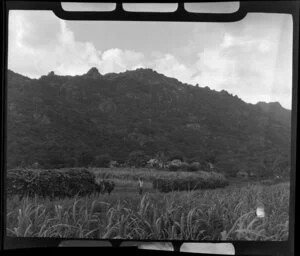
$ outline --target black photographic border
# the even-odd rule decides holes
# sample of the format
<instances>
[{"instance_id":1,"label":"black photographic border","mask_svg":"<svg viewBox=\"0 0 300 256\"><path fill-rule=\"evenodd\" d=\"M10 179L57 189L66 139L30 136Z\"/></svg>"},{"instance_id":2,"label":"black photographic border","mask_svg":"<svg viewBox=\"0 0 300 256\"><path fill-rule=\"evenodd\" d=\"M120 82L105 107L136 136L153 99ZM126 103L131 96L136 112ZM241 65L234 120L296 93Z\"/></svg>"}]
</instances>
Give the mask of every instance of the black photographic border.
<instances>
[{"instance_id":1,"label":"black photographic border","mask_svg":"<svg viewBox=\"0 0 300 256\"><path fill-rule=\"evenodd\" d=\"M200 243L233 243L237 255L294 255L295 229L295 214L296 184L297 154L298 95L299 34L299 16L300 2L296 1L264 1L262 2L250 0L246 1L240 1L240 7L238 11L230 14L208 14L192 13L185 11L183 2L229 2L224 0L214 1L209 0L183 1L171 1L174 3L179 3L177 11L170 13L153 13L127 12L123 10L122 3L118 2L112 0L100 1L91 0L85 2L108 2L117 3L115 11L109 12L68 12L62 9L60 2L56 0L40 1L26 1L4 0L1 4L2 12L2 24L3 31L2 36L2 66L1 71L2 75L1 100L1 172L1 250L24 248L32 248L57 247L61 241L68 240L80 240L78 239L42 238L32 238L10 237L6 236L6 200L5 193L6 165L6 111L7 79L8 19L8 10L52 10L56 16L62 19L71 20L108 20L131 21L153 21L206 22L233 22L243 19L249 12L272 13L283 13L292 15L293 25L293 31L292 88L292 132L291 151L290 198L289 221L289 237L287 241L212 241L206 240L202 241L174 240L137 240L140 242L172 242L174 248L178 250L181 244L185 242ZM134 240L113 239L95 239L95 241L110 241L113 247L117 247L124 241L132 241ZM130 2L160 3L165 1L124 1L123 3ZM86 1L72 0L63 0L63 2L84 2ZM90 239L79 239L82 240L92 240Z\"/></svg>"}]
</instances>

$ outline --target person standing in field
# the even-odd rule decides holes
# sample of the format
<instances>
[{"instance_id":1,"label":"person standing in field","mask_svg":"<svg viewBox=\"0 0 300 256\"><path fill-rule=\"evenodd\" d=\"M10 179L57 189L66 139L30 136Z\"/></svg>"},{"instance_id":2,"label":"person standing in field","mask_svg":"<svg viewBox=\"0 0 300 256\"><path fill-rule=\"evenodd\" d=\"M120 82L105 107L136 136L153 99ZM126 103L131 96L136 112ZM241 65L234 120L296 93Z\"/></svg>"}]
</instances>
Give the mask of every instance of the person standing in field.
<instances>
[{"instance_id":1,"label":"person standing in field","mask_svg":"<svg viewBox=\"0 0 300 256\"><path fill-rule=\"evenodd\" d=\"M138 180L139 190L139 194L141 195L143 191L143 181L140 177Z\"/></svg>"}]
</instances>

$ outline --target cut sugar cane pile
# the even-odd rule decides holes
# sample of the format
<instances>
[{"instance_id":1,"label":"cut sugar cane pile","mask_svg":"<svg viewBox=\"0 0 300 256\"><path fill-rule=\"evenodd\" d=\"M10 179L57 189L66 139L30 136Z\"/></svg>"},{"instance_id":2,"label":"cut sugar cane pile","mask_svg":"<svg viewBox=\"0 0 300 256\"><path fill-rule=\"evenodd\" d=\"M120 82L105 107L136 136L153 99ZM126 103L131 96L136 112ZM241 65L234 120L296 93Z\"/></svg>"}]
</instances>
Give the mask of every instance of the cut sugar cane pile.
<instances>
[{"instance_id":1,"label":"cut sugar cane pile","mask_svg":"<svg viewBox=\"0 0 300 256\"><path fill-rule=\"evenodd\" d=\"M27 196L33 196L37 195L43 197L48 197L52 198L61 197L73 197L78 194L82 196L90 194L94 192L96 188L95 175L86 169L82 168L71 168L73 169L58 170L54 169L50 170L22 169L16 169L8 170L7 175L7 192L8 196L14 195Z\"/></svg>"}]
</instances>

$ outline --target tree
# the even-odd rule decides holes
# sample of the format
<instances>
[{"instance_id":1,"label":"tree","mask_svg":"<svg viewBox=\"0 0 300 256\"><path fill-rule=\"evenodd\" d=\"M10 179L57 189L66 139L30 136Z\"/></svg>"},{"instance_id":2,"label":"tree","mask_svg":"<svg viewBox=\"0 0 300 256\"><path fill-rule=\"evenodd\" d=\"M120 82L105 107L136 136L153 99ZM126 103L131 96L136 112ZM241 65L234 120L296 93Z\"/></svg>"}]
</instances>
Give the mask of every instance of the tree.
<instances>
[{"instance_id":1,"label":"tree","mask_svg":"<svg viewBox=\"0 0 300 256\"><path fill-rule=\"evenodd\" d=\"M94 158L91 152L89 152L85 151L87 152L82 152L79 157L78 160L79 165L86 166L87 166L93 163L94 162Z\"/></svg>"},{"instance_id":2,"label":"tree","mask_svg":"<svg viewBox=\"0 0 300 256\"><path fill-rule=\"evenodd\" d=\"M137 167L142 167L146 166L147 163L150 158L143 152L145 151L138 150L136 151L134 151L129 154L127 161L126 160L127 165Z\"/></svg>"},{"instance_id":3,"label":"tree","mask_svg":"<svg viewBox=\"0 0 300 256\"><path fill-rule=\"evenodd\" d=\"M158 152L155 157L156 161L157 159L159 163L159 167L165 168L164 167L166 166L168 158L167 160L167 158L164 152Z\"/></svg>"},{"instance_id":4,"label":"tree","mask_svg":"<svg viewBox=\"0 0 300 256\"><path fill-rule=\"evenodd\" d=\"M201 169L201 166L199 162L194 162L188 165L188 170L192 172L195 172Z\"/></svg>"},{"instance_id":5,"label":"tree","mask_svg":"<svg viewBox=\"0 0 300 256\"><path fill-rule=\"evenodd\" d=\"M238 172L238 169L233 167L232 168L226 169L225 174L226 172L226 176L231 177L236 177Z\"/></svg>"},{"instance_id":6,"label":"tree","mask_svg":"<svg viewBox=\"0 0 300 256\"><path fill-rule=\"evenodd\" d=\"M215 164L216 160L216 154L217 156L216 152L214 152L210 154L206 157L205 161L210 163Z\"/></svg>"},{"instance_id":7,"label":"tree","mask_svg":"<svg viewBox=\"0 0 300 256\"><path fill-rule=\"evenodd\" d=\"M169 165L169 169L168 167L169 171L177 172L175 171L178 171L180 168L180 166L174 165L173 164Z\"/></svg>"},{"instance_id":8,"label":"tree","mask_svg":"<svg viewBox=\"0 0 300 256\"><path fill-rule=\"evenodd\" d=\"M170 161L175 160L179 160L183 162L184 160L183 153L181 151L174 149L176 150L173 150L169 152L169 156L170 156L168 160Z\"/></svg>"},{"instance_id":9,"label":"tree","mask_svg":"<svg viewBox=\"0 0 300 256\"><path fill-rule=\"evenodd\" d=\"M96 157L95 158L95 163L96 167L109 167L110 162L111 160L111 156L108 154L103 154L101 155L100 155Z\"/></svg>"}]
</instances>

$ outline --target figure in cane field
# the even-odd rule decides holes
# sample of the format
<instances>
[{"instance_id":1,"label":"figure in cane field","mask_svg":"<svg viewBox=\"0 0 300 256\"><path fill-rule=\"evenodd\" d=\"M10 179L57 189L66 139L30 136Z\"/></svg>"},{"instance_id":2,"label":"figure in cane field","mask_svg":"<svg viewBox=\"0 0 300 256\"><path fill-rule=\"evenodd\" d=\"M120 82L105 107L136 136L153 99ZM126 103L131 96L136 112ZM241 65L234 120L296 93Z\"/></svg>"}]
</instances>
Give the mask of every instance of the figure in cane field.
<instances>
[{"instance_id":1,"label":"figure in cane field","mask_svg":"<svg viewBox=\"0 0 300 256\"><path fill-rule=\"evenodd\" d=\"M138 179L139 191L140 196L141 195L143 191L143 182L142 178L140 178Z\"/></svg>"}]
</instances>

